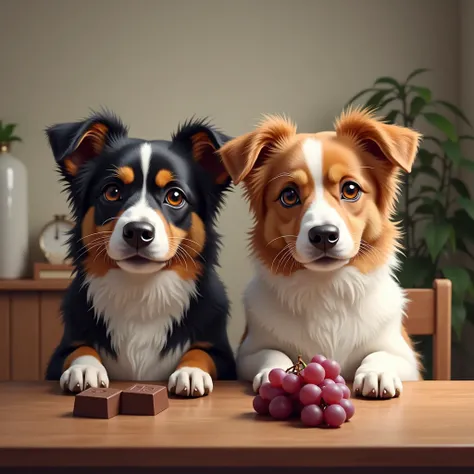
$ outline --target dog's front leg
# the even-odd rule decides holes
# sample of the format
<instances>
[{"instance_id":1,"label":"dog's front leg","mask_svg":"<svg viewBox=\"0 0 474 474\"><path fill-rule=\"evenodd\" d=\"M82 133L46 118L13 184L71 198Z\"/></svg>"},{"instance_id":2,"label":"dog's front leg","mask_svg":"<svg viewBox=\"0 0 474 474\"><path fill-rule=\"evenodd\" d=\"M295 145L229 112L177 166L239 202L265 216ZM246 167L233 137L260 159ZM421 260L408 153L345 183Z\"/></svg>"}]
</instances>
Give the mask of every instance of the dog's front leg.
<instances>
[{"instance_id":1,"label":"dog's front leg","mask_svg":"<svg viewBox=\"0 0 474 474\"><path fill-rule=\"evenodd\" d=\"M280 351L271 349L264 349L251 353L246 352L245 342L244 340L237 361L237 366L239 378L253 383L253 390L257 392L262 384L268 381L268 375L271 370L275 368L287 369L293 365L291 359L284 353Z\"/></svg>"},{"instance_id":2,"label":"dog's front leg","mask_svg":"<svg viewBox=\"0 0 474 474\"><path fill-rule=\"evenodd\" d=\"M355 394L373 398L392 398L400 395L403 388L402 382L419 380L420 376L417 357L415 353L401 333L393 333L379 339L377 345L378 347L368 353L355 373L353 389Z\"/></svg>"}]
</instances>

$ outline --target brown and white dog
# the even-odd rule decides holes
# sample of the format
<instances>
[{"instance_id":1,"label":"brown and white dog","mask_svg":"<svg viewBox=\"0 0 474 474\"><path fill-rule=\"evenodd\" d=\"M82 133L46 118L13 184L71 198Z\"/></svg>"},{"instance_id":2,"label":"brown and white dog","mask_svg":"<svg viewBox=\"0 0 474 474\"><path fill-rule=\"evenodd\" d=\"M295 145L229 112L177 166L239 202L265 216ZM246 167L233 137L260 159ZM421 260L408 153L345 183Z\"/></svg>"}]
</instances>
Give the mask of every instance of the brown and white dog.
<instances>
[{"instance_id":1,"label":"brown and white dog","mask_svg":"<svg viewBox=\"0 0 474 474\"><path fill-rule=\"evenodd\" d=\"M219 152L235 184L242 182L255 219L251 235L251 249L255 260L256 272L244 295L247 329L238 351L237 368L239 377L252 382L255 391L266 381L272 368L289 369L299 353L307 360L320 353L341 363L343 377L354 382L355 393L370 397L390 398L401 394L403 381L420 379L419 360L403 327L404 310L406 303L405 293L394 278L400 231L391 219L394 213L401 169L410 173L421 136L413 130L381 122L367 111L357 109L346 112L336 121L335 131L310 134L297 133L295 125L279 116L268 116L256 130L227 142Z\"/></svg>"}]
</instances>

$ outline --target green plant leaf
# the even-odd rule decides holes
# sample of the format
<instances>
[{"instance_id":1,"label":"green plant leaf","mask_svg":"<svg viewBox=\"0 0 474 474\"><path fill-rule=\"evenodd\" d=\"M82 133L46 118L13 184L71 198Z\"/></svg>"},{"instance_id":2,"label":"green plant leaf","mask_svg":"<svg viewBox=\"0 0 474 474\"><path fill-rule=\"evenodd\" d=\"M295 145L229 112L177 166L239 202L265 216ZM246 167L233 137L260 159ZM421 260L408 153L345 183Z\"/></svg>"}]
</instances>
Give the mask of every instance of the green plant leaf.
<instances>
[{"instance_id":1,"label":"green plant leaf","mask_svg":"<svg viewBox=\"0 0 474 474\"><path fill-rule=\"evenodd\" d=\"M459 341L462 335L462 332L467 315L466 308L464 304L456 302L452 304L452 327L455 333Z\"/></svg>"},{"instance_id":2,"label":"green plant leaf","mask_svg":"<svg viewBox=\"0 0 474 474\"><path fill-rule=\"evenodd\" d=\"M379 90L379 89L372 87L373 88L368 88L361 91L356 94L348 101L344 107L345 108L346 108L350 105L356 100L369 92L371 92Z\"/></svg>"},{"instance_id":3,"label":"green plant leaf","mask_svg":"<svg viewBox=\"0 0 474 474\"><path fill-rule=\"evenodd\" d=\"M425 193L432 192L437 193L438 191L439 190L433 187L434 186L430 186L422 185L419 192L420 194Z\"/></svg>"},{"instance_id":4,"label":"green plant leaf","mask_svg":"<svg viewBox=\"0 0 474 474\"><path fill-rule=\"evenodd\" d=\"M462 158L462 154L459 142L455 142L448 140L447 140L442 143L442 147L444 152L454 165L458 166Z\"/></svg>"},{"instance_id":5,"label":"green plant leaf","mask_svg":"<svg viewBox=\"0 0 474 474\"><path fill-rule=\"evenodd\" d=\"M3 130L4 136L4 138L8 139L13 133L17 125L17 124L12 123L6 125Z\"/></svg>"},{"instance_id":6,"label":"green plant leaf","mask_svg":"<svg viewBox=\"0 0 474 474\"><path fill-rule=\"evenodd\" d=\"M458 200L459 205L467 212L470 217L470 218L474 220L474 202L470 199L463 197L459 197Z\"/></svg>"},{"instance_id":7,"label":"green plant leaf","mask_svg":"<svg viewBox=\"0 0 474 474\"><path fill-rule=\"evenodd\" d=\"M400 112L396 110L392 110L385 116L384 121L391 124L394 124L397 117Z\"/></svg>"},{"instance_id":8,"label":"green plant leaf","mask_svg":"<svg viewBox=\"0 0 474 474\"><path fill-rule=\"evenodd\" d=\"M472 161L468 159L462 158L460 161L459 165L460 167L468 169L469 171L473 171L474 173L474 161Z\"/></svg>"},{"instance_id":9,"label":"green plant leaf","mask_svg":"<svg viewBox=\"0 0 474 474\"><path fill-rule=\"evenodd\" d=\"M418 96L417 96L413 98L411 102L409 111L409 115L412 120L417 116L418 116L423 108L426 104L426 102L422 97Z\"/></svg>"},{"instance_id":10,"label":"green plant leaf","mask_svg":"<svg viewBox=\"0 0 474 474\"><path fill-rule=\"evenodd\" d=\"M401 85L397 80L393 78L388 76L383 76L385 77L380 77L375 80L374 85L383 84L389 84L395 87L395 88L399 88L402 86Z\"/></svg>"},{"instance_id":11,"label":"green plant leaf","mask_svg":"<svg viewBox=\"0 0 474 474\"><path fill-rule=\"evenodd\" d=\"M438 180L441 180L441 177L439 173L436 169L429 166L422 165L422 166L415 168L412 172L412 177L416 177L420 175L420 174L424 174L432 177Z\"/></svg>"},{"instance_id":12,"label":"green plant leaf","mask_svg":"<svg viewBox=\"0 0 474 474\"><path fill-rule=\"evenodd\" d=\"M454 126L451 121L450 121L445 117L437 113L430 112L426 112L422 114L428 122L437 128L441 131L452 141L457 141L457 134Z\"/></svg>"},{"instance_id":13,"label":"green plant leaf","mask_svg":"<svg viewBox=\"0 0 474 474\"><path fill-rule=\"evenodd\" d=\"M393 89L383 89L385 90L380 90L371 96L367 101L363 107L368 108L374 110L378 109L380 103L385 96L390 93L393 92Z\"/></svg>"},{"instance_id":14,"label":"green plant leaf","mask_svg":"<svg viewBox=\"0 0 474 474\"><path fill-rule=\"evenodd\" d=\"M467 187L463 181L457 178L451 178L450 182L451 184L460 196L466 198L470 198L470 193Z\"/></svg>"},{"instance_id":15,"label":"green plant leaf","mask_svg":"<svg viewBox=\"0 0 474 474\"><path fill-rule=\"evenodd\" d=\"M431 167L433 163L435 156L436 155L423 148L420 148L418 151L417 157L420 162L422 166Z\"/></svg>"},{"instance_id":16,"label":"green plant leaf","mask_svg":"<svg viewBox=\"0 0 474 474\"><path fill-rule=\"evenodd\" d=\"M426 225L424 231L425 241L430 255L432 260L434 262L446 244L453 229L451 225L447 222L439 223L431 222Z\"/></svg>"},{"instance_id":17,"label":"green plant leaf","mask_svg":"<svg viewBox=\"0 0 474 474\"><path fill-rule=\"evenodd\" d=\"M424 103L429 103L431 100L432 94L431 90L425 87L414 86L410 86L410 90L415 92L426 102Z\"/></svg>"},{"instance_id":18,"label":"green plant leaf","mask_svg":"<svg viewBox=\"0 0 474 474\"><path fill-rule=\"evenodd\" d=\"M474 242L474 221L467 212L463 209L459 209L454 212L453 216L449 220L449 221L453 227L456 234L458 238L462 238Z\"/></svg>"},{"instance_id":19,"label":"green plant leaf","mask_svg":"<svg viewBox=\"0 0 474 474\"><path fill-rule=\"evenodd\" d=\"M403 288L415 288L420 286L428 274L432 272L432 264L429 259L422 257L412 257L404 259L400 272L398 276L400 283Z\"/></svg>"},{"instance_id":20,"label":"green plant leaf","mask_svg":"<svg viewBox=\"0 0 474 474\"><path fill-rule=\"evenodd\" d=\"M430 71L430 69L424 68L418 68L420 69L416 69L409 74L406 80L407 83L412 79L418 75L423 73L426 72Z\"/></svg>"},{"instance_id":21,"label":"green plant leaf","mask_svg":"<svg viewBox=\"0 0 474 474\"><path fill-rule=\"evenodd\" d=\"M465 123L471 127L473 127L472 126L469 120L463 112L458 107L451 103L446 101L441 100L437 100L432 103L435 104L439 104L445 107L449 110L455 115L462 119Z\"/></svg>"},{"instance_id":22,"label":"green plant leaf","mask_svg":"<svg viewBox=\"0 0 474 474\"><path fill-rule=\"evenodd\" d=\"M465 269L461 267L457 266L448 266L441 269L445 278L451 280L452 284L453 293L462 298L472 285L471 278L469 272Z\"/></svg>"},{"instance_id":23,"label":"green plant leaf","mask_svg":"<svg viewBox=\"0 0 474 474\"><path fill-rule=\"evenodd\" d=\"M414 214L418 214L431 215L433 214L433 201L431 198L425 199L427 198L421 198L424 202L417 207L414 212Z\"/></svg>"},{"instance_id":24,"label":"green plant leaf","mask_svg":"<svg viewBox=\"0 0 474 474\"><path fill-rule=\"evenodd\" d=\"M469 249L463 240L459 238L457 238L456 241L456 246L458 250L464 253L470 257L474 259L474 255L473 254ZM471 274L471 278L472 280L472 276Z\"/></svg>"},{"instance_id":25,"label":"green plant leaf","mask_svg":"<svg viewBox=\"0 0 474 474\"><path fill-rule=\"evenodd\" d=\"M22 142L22 139L20 137L16 136L12 136L6 141L13 142Z\"/></svg>"}]
</instances>

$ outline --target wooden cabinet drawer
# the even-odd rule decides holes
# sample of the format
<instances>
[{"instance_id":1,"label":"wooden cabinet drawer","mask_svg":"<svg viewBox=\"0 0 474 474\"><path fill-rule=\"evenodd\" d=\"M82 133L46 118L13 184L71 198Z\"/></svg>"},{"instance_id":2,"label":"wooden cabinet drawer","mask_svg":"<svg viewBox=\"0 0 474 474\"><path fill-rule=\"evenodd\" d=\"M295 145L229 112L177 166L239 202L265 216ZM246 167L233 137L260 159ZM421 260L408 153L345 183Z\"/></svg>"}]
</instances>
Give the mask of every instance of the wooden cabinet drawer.
<instances>
[{"instance_id":1,"label":"wooden cabinet drawer","mask_svg":"<svg viewBox=\"0 0 474 474\"><path fill-rule=\"evenodd\" d=\"M59 281L54 285L49 281L42 285L33 280L29 286L23 280L21 289L17 289L18 283L12 282L0 281L0 381L34 381L43 380L48 362L51 355L62 335L62 322L60 312L60 305L68 282Z\"/></svg>"}]
</instances>

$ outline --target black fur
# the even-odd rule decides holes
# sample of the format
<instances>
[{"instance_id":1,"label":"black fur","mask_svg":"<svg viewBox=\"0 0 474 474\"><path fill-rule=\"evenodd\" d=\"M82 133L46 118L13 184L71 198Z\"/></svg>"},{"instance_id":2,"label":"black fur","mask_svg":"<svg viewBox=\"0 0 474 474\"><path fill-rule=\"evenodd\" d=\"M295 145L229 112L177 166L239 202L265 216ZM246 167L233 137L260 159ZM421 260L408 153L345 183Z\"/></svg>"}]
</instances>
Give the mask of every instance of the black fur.
<instances>
[{"instance_id":1,"label":"black fur","mask_svg":"<svg viewBox=\"0 0 474 474\"><path fill-rule=\"evenodd\" d=\"M89 208L94 206L96 224L100 225L111 216L133 204L136 193L131 187L121 204L114 206L100 201L100 193L104 184L110 177L114 166L120 166L123 162L132 163L138 146L146 141L128 137L128 131L119 118L106 111L78 122L55 125L45 130L68 196L75 224L69 240L69 256L73 259L76 272L75 277L68 290L61 307L64 324L64 334L47 367L46 376L47 380L58 380L62 373L65 360L77 347L77 342L104 351L117 358L104 323L94 315L94 309L87 299L87 287L84 263L87 254L82 241L81 224ZM190 224L190 211L197 213L205 225L206 243L200 257L203 271L196 284L199 297L192 300L190 307L180 324L175 324L167 336L167 343L160 353L156 353L156 363L160 364L160 357L172 350L187 343L207 343L209 348L205 349L215 362L218 379L236 379L234 358L227 336L227 325L229 314L229 303L225 288L216 271L220 246L220 237L215 229L215 221L230 185L230 177L218 185L214 180L214 170L206 169L192 157L191 137L203 131L217 149L231 138L214 129L206 120L190 120L181 125L170 141L148 141L152 147L152 160L150 164L154 172L160 169L161 162L174 166L174 170L185 182L190 198L189 208L182 212L167 211L166 218L185 230ZM81 158L78 172L73 176L66 170L65 161L77 148L84 134L96 123L105 124L108 130L103 150L96 155L86 148ZM148 197L158 206L160 195Z\"/></svg>"}]
</instances>

